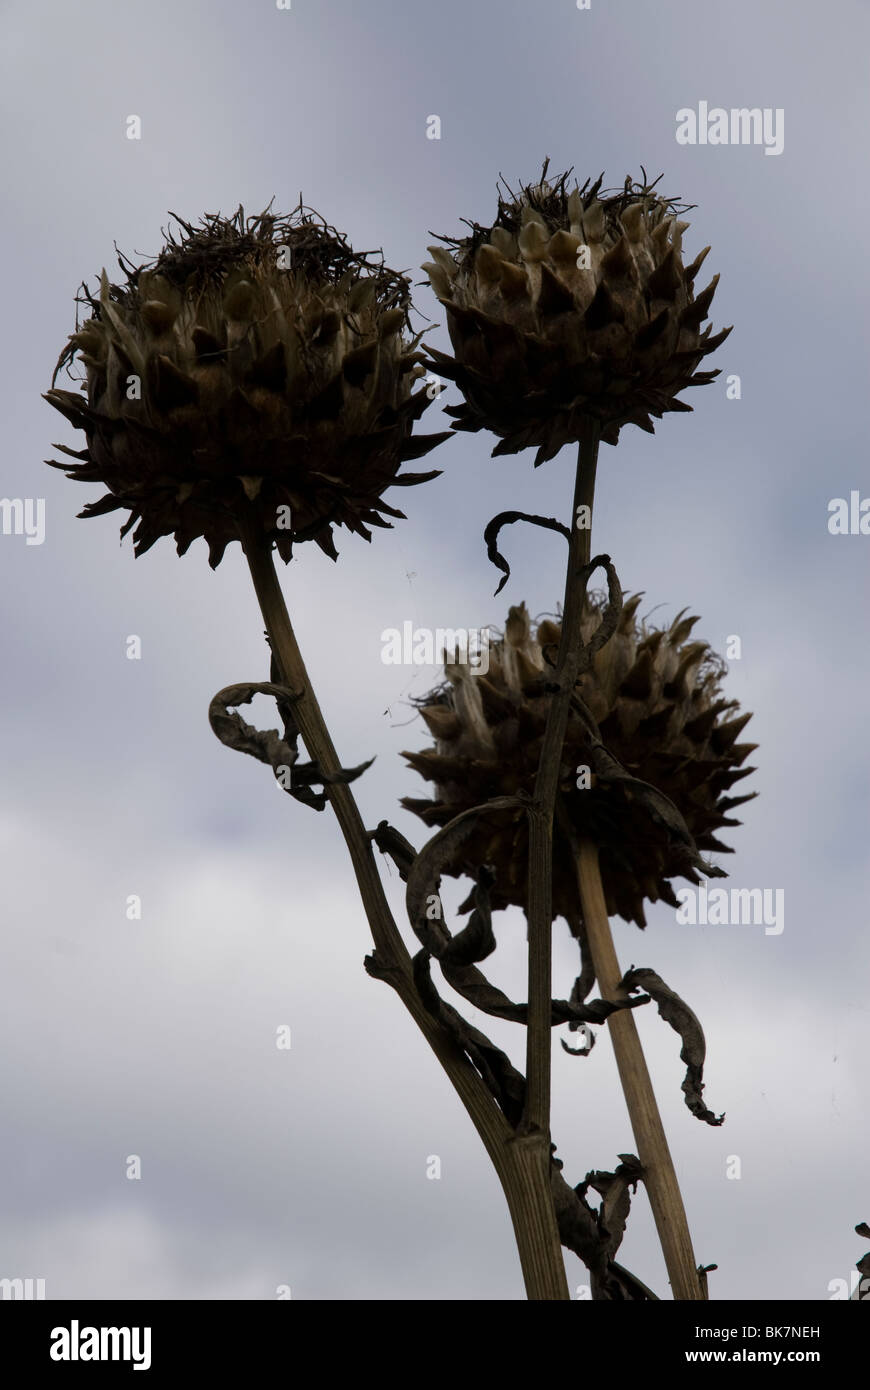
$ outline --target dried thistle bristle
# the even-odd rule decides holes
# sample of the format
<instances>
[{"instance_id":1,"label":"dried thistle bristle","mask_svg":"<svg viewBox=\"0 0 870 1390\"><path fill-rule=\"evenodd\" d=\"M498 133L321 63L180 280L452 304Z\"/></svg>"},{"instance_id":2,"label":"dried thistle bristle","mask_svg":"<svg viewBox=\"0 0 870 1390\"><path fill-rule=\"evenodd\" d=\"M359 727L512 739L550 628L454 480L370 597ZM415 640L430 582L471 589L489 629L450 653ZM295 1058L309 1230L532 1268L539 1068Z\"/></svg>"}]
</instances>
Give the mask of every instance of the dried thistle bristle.
<instances>
[{"instance_id":1,"label":"dried thistle bristle","mask_svg":"<svg viewBox=\"0 0 870 1390\"><path fill-rule=\"evenodd\" d=\"M583 419L597 420L603 441L616 445L622 425L631 423L653 433L652 417L692 408L675 397L685 387L712 382L718 371L697 371L700 361L726 339L730 327L713 336L710 324L701 332L719 277L695 297L693 284L709 246L686 266L681 257L687 205L656 193L654 184L626 179L622 191L602 192L602 178L568 190L569 172L548 183L545 164L540 181L499 197L498 215L490 228L473 223L466 238L439 237L443 245L429 247L434 260L424 265L436 294L445 307L454 356L429 348L434 369L457 382L465 403L449 408L456 429L475 431L486 428L502 437L494 456L537 447L536 466L580 438Z\"/></svg>"},{"instance_id":2,"label":"dried thistle bristle","mask_svg":"<svg viewBox=\"0 0 870 1390\"><path fill-rule=\"evenodd\" d=\"M696 618L680 613L667 628L653 628L637 620L640 593L626 601L616 634L594 657L592 669L580 677L576 689L599 727L604 746L630 775L662 791L678 809L699 851L732 852L716 838L721 827L740 824L727 813L756 794L729 797L728 789L755 769L741 767L755 745L735 741L751 716L721 694L725 665L703 641L689 640ZM421 714L436 742L430 750L404 754L411 766L435 785L435 800L405 798L401 803L431 826L443 826L462 812L495 797L533 791L551 697L541 686L557 657L562 622L543 618L533 630L525 604L511 608L503 637L490 647L488 672L476 676L468 666L448 666L448 682L421 702ZM561 760L554 840L553 909L575 928L581 917L574 861L565 823L578 840L588 838L598 843L607 911L645 926L644 901L678 903L669 879L680 876L699 882L691 858L633 797L630 787L591 772L589 786L577 787L580 768L594 768L587 723L572 710ZM496 906L527 905L528 825L524 810L495 810L482 816L447 873L475 875L480 865L491 864L497 874L491 898ZM604 597L589 595L583 617L583 641L587 641L600 618Z\"/></svg>"},{"instance_id":3,"label":"dried thistle bristle","mask_svg":"<svg viewBox=\"0 0 870 1390\"><path fill-rule=\"evenodd\" d=\"M59 464L72 479L104 482L110 493L81 512L88 517L124 507L131 511L121 535L134 526L134 552L142 555L160 536L174 534L181 555L198 535L206 538L213 568L247 515L288 561L295 541L313 540L334 559L333 525L343 525L370 540L370 526L390 527L385 517L405 516L381 497L388 486L417 484L438 474L400 474L401 463L426 453L449 435L412 436L413 426L431 400L424 388L412 395L413 382L424 373L418 335L410 335L410 282L369 253L356 253L343 236L301 204L287 217L265 212L247 219L241 206L230 219L208 213L199 226L180 220L158 257L137 268L119 256L126 283L114 286L103 271L97 295L85 288L77 301L91 311L62 352L46 399L88 436L84 453L57 446L80 462ZM58 371L77 362L84 368L83 395L53 388Z\"/></svg>"}]
</instances>

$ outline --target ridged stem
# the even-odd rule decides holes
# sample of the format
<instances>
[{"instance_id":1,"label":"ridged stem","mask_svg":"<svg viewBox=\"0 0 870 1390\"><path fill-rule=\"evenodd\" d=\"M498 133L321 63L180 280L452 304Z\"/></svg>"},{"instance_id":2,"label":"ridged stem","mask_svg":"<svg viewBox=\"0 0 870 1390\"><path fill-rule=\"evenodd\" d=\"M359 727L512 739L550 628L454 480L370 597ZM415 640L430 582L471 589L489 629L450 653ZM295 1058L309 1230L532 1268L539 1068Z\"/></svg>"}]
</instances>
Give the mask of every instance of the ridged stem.
<instances>
[{"instance_id":1,"label":"ridged stem","mask_svg":"<svg viewBox=\"0 0 870 1390\"><path fill-rule=\"evenodd\" d=\"M644 1169L644 1183L650 1202L675 1300L704 1300L706 1296L697 1268L684 1205L632 1010L626 1009L611 1013L607 1023L640 1161ZM577 877L587 941L602 999L613 1001L624 998L626 993L619 988L622 976L615 950L603 892L597 845L581 840L577 857Z\"/></svg>"},{"instance_id":2,"label":"ridged stem","mask_svg":"<svg viewBox=\"0 0 870 1390\"><path fill-rule=\"evenodd\" d=\"M528 1015L526 1063L527 1091L523 1128L537 1148L541 1165L550 1165L551 1050L552 1046L552 888L553 822L562 750L569 716L570 701L580 662L581 623L586 584L585 570L591 555L590 525L578 525L578 508L586 507L591 522L600 431L594 422L586 421L580 441L575 481L561 639L553 683L556 688L549 708L534 791L529 826L528 915ZM559 1240L554 1214L553 1234Z\"/></svg>"},{"instance_id":3,"label":"ridged stem","mask_svg":"<svg viewBox=\"0 0 870 1390\"><path fill-rule=\"evenodd\" d=\"M414 984L411 959L387 903L369 836L350 788L343 784L328 784L325 790L338 820L350 855L374 942L379 975L396 990L439 1060L476 1127L495 1168L506 1196L529 1300L568 1299L564 1262L555 1226L548 1161L542 1166L536 1147L514 1131L469 1060L450 1035L426 1010ZM302 695L293 704L294 717L309 755L326 772L338 771L340 763L301 654L274 567L270 545L256 524L246 519L240 527L243 546L272 650L285 684Z\"/></svg>"}]
</instances>

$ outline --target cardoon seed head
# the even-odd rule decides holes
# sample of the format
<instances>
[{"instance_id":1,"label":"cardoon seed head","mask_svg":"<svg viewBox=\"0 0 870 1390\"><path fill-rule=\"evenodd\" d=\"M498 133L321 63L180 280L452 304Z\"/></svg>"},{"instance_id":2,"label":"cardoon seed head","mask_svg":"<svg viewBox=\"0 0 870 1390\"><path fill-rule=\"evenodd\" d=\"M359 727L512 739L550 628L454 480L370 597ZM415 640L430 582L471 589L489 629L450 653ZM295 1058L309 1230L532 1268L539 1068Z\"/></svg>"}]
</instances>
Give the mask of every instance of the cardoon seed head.
<instances>
[{"instance_id":1,"label":"cardoon seed head","mask_svg":"<svg viewBox=\"0 0 870 1390\"><path fill-rule=\"evenodd\" d=\"M754 795L730 796L730 788L754 770L741 766L756 745L737 741L751 714L738 714L738 703L721 695L724 666L704 642L689 640L697 618L678 614L668 628L651 628L636 619L640 593L625 602L617 632L594 656L592 669L579 678L576 689L600 731L601 742L627 773L667 795L681 815L698 851L732 852L716 838L720 828L740 824L728 813ZM420 711L435 741L434 747L403 756L436 789L433 800L405 798L401 803L431 826L444 826L457 815L496 797L532 794L552 695L541 689L557 657L562 623L545 618L533 630L525 604L510 609L503 639L490 645L488 673L476 676L466 664L446 664L447 683L427 697ZM588 723L572 710L561 757L557 814L554 826L553 912L574 924L581 916L574 857L565 829L598 845L607 912L645 926L644 901L679 904L669 879L680 876L699 883L694 857L653 819L629 783L592 774L589 780L578 772L594 767ZM528 821L523 808L483 812L446 873L475 876L480 865L492 864L497 876L491 895L494 906L527 905ZM600 619L603 596L587 596L581 631L586 642Z\"/></svg>"},{"instance_id":2,"label":"cardoon seed head","mask_svg":"<svg viewBox=\"0 0 870 1390\"><path fill-rule=\"evenodd\" d=\"M70 338L54 372L77 361L85 369L80 393L51 388L45 398L87 436L84 452L57 446L78 462L54 464L79 481L104 483L109 493L83 510L82 517L128 508L122 535L135 525L134 552L140 556L161 536L173 534L181 555L199 535L207 539L211 567L218 565L228 542L239 537L239 517L245 515L288 561L295 542L311 540L336 559L331 527L341 524L370 540L369 526L390 527L389 517L405 516L382 499L387 487L419 483L438 473L400 474L402 462L422 456L448 435L412 436L412 428L430 401L425 388L412 394L413 383L423 372L417 337L409 332L410 282L368 254L357 254L340 234L301 204L288 216L206 215L198 227L179 220L181 238L170 236L155 261L136 268L119 257L126 283L114 286L103 270L98 293L81 296L91 314Z\"/></svg>"},{"instance_id":3,"label":"cardoon seed head","mask_svg":"<svg viewBox=\"0 0 870 1390\"><path fill-rule=\"evenodd\" d=\"M472 235L429 248L434 260L423 266L445 310L454 356L429 348L436 370L457 382L465 403L448 408L458 430L488 429L502 437L494 456L537 447L536 466L579 438L584 417L598 421L603 441L616 445L622 425L631 423L653 433L652 418L692 408L675 397L687 386L709 383L719 372L697 370L702 359L726 339L730 327L712 336L711 324L702 330L719 276L695 297L694 282L709 247L684 266L682 252L686 206L656 194L653 185L626 180L621 192L601 192L601 179L569 191L567 173L553 183L543 180L500 197L497 218L490 228L472 222Z\"/></svg>"}]
</instances>

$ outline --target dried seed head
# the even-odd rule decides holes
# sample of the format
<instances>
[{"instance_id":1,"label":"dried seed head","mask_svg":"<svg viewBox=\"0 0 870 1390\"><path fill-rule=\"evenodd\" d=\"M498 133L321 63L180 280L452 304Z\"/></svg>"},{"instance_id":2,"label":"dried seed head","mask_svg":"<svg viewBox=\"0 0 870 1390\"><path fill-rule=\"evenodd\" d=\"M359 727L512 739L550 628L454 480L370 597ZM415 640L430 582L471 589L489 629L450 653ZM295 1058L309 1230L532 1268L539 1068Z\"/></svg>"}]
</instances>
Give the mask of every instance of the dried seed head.
<instances>
[{"instance_id":1,"label":"dried seed head","mask_svg":"<svg viewBox=\"0 0 870 1390\"><path fill-rule=\"evenodd\" d=\"M433 289L445 307L454 356L430 349L434 369L457 382L466 401L449 409L456 429L475 431L486 428L501 436L495 456L537 446L536 465L579 438L583 418L597 419L603 440L616 445L622 426L631 422L652 433L652 417L692 409L675 396L687 386L709 383L719 372L697 371L700 361L724 340L731 328L713 336L701 330L718 278L693 299L693 280L709 247L687 268L681 260L682 237L689 224L675 216L683 207L655 193L651 184L626 181L621 193L601 192L601 181L568 191L568 173L553 183L542 181L500 198L498 216L492 228L474 224L471 236L461 239L442 238L451 249L427 267Z\"/></svg>"},{"instance_id":2,"label":"dried seed head","mask_svg":"<svg viewBox=\"0 0 870 1390\"><path fill-rule=\"evenodd\" d=\"M387 517L404 517L381 496L389 486L415 484L438 474L399 474L403 461L420 457L449 435L412 436L413 425L431 401L425 389L411 394L420 369L419 336L409 335L410 282L374 258L355 253L343 237L301 204L290 216L206 216L198 227L179 220L181 239L170 237L154 263L137 268L121 263L127 284L111 285L104 270L98 295L83 294L92 316L70 337L45 398L87 436L87 449L76 464L54 464L79 481L104 483L109 494L84 508L83 517L129 508L122 535L134 525L134 552L141 555L161 536L174 534L181 555L198 535L206 538L211 566L217 566L229 541L238 538L240 517L253 521L289 561L294 543L312 539L334 559L332 527L341 524L370 540L370 526L390 527ZM53 388L58 370L78 359L86 370L81 394Z\"/></svg>"},{"instance_id":3,"label":"dried seed head","mask_svg":"<svg viewBox=\"0 0 870 1390\"><path fill-rule=\"evenodd\" d=\"M658 789L674 803L700 852L731 852L716 836L721 827L740 824L727 813L754 795L732 796L729 789L754 769L741 766L756 745L736 741L751 716L737 713L738 703L721 696L724 665L703 642L689 640L697 619L680 612L667 629L655 629L637 620L640 593L626 600L617 632L595 656L592 669L578 680L577 690L597 724L606 749L631 776ZM433 748L404 755L415 769L435 784L435 800L405 798L401 803L431 826L443 826L462 812L495 797L533 791L551 695L542 690L541 676L556 662L562 623L546 618L533 628L524 604L510 610L503 638L490 646L488 673L476 676L467 668L456 668L449 683L427 697L421 712L436 741ZM561 762L558 799L560 811L578 839L590 838L598 844L607 911L645 926L644 900L678 903L669 879L680 876L699 881L686 853L634 798L630 787L597 774L587 725L576 711L570 715ZM482 816L447 873L474 875L481 864L492 864L498 873L492 895L495 906L527 905L528 829L525 812L498 810ZM563 820L558 815L554 829L553 913L575 923L581 918L574 863ZM590 596L584 612L582 635L586 642L599 622L604 596Z\"/></svg>"}]
</instances>

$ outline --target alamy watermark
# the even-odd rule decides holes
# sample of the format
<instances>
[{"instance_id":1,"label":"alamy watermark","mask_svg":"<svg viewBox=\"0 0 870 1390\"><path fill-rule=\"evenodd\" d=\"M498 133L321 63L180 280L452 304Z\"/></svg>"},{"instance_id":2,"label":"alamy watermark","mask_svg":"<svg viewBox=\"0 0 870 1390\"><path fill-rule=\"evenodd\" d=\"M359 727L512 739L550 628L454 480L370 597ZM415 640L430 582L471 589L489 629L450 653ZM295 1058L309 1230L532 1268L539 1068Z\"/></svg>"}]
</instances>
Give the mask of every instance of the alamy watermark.
<instances>
[{"instance_id":1,"label":"alamy watermark","mask_svg":"<svg viewBox=\"0 0 870 1390\"><path fill-rule=\"evenodd\" d=\"M57 1326L51 1332L50 1358L55 1361L119 1361L132 1362L134 1371L147 1370L151 1368L151 1327L112 1327L80 1326L78 1319L73 1319L69 1327Z\"/></svg>"},{"instance_id":2,"label":"alamy watermark","mask_svg":"<svg viewBox=\"0 0 870 1390\"><path fill-rule=\"evenodd\" d=\"M698 887L682 888L676 892L681 905L676 913L676 921L682 925L764 925L766 935L780 935L784 929L784 889L715 888L709 891L705 880Z\"/></svg>"},{"instance_id":3,"label":"alamy watermark","mask_svg":"<svg viewBox=\"0 0 870 1390\"><path fill-rule=\"evenodd\" d=\"M45 1278L0 1278L0 1300L43 1301L45 1297Z\"/></svg>"},{"instance_id":4,"label":"alamy watermark","mask_svg":"<svg viewBox=\"0 0 870 1390\"><path fill-rule=\"evenodd\" d=\"M858 489L852 489L848 500L840 497L832 498L828 503L828 532L833 535L870 535L870 497L862 498Z\"/></svg>"},{"instance_id":5,"label":"alamy watermark","mask_svg":"<svg viewBox=\"0 0 870 1390\"><path fill-rule=\"evenodd\" d=\"M1 498L0 503L0 515L2 515L2 534L6 536L12 534L26 536L26 545L42 545L45 537L45 498Z\"/></svg>"},{"instance_id":6,"label":"alamy watermark","mask_svg":"<svg viewBox=\"0 0 870 1390\"><path fill-rule=\"evenodd\" d=\"M674 135L678 144L687 145L764 144L764 155L780 155L784 147L784 108L730 108L710 107L706 101L699 101L697 110L683 107L676 112L677 129Z\"/></svg>"},{"instance_id":7,"label":"alamy watermark","mask_svg":"<svg viewBox=\"0 0 870 1390\"><path fill-rule=\"evenodd\" d=\"M855 1269L850 1272L849 1279L840 1278L832 1279L827 1285L830 1301L852 1300L861 1301L870 1301L870 1279Z\"/></svg>"},{"instance_id":8,"label":"alamy watermark","mask_svg":"<svg viewBox=\"0 0 870 1390\"><path fill-rule=\"evenodd\" d=\"M451 664L467 666L472 675L487 674L489 667L489 651L490 631L488 627L467 629L415 628L411 620L403 622L401 631L396 628L385 629L381 635L381 659L384 664L433 666L444 660Z\"/></svg>"}]
</instances>

